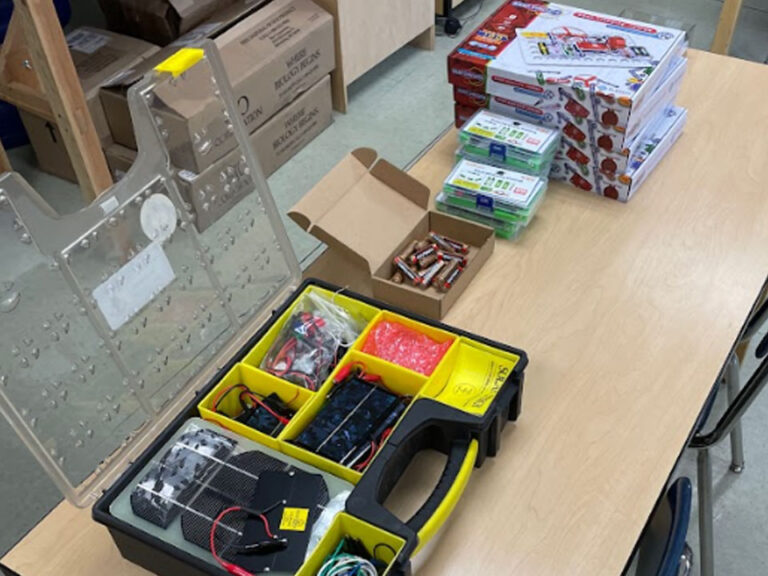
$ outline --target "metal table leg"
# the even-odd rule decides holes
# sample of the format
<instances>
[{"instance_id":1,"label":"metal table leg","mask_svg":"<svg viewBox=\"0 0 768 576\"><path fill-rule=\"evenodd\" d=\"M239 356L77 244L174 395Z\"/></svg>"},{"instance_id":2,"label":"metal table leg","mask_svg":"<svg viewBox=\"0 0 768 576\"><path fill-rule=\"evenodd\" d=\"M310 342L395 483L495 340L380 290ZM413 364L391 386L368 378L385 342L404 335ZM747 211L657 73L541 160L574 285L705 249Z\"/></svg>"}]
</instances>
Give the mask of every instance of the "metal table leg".
<instances>
[{"instance_id":1,"label":"metal table leg","mask_svg":"<svg viewBox=\"0 0 768 576\"><path fill-rule=\"evenodd\" d=\"M742 430L741 419L739 419L730 432L730 436L732 460L730 468L734 473L742 473L744 466L743 435ZM738 395L740 389L739 382L739 362L737 356L734 354L731 359L726 370L726 377L727 395L729 404L733 402Z\"/></svg>"}]
</instances>

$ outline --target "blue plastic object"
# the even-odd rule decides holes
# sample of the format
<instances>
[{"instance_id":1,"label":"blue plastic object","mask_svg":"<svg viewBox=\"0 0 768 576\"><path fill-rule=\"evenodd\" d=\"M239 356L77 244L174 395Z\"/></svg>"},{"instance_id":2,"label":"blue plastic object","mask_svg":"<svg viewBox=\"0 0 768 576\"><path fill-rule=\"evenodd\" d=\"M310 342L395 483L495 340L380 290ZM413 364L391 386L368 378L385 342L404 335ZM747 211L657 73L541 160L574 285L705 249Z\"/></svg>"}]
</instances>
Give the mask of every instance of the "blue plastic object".
<instances>
[{"instance_id":1,"label":"blue plastic object","mask_svg":"<svg viewBox=\"0 0 768 576\"><path fill-rule=\"evenodd\" d=\"M26 144L28 140L23 124L15 107L5 102L0 101L0 138L5 148L9 149ZM0 44L4 41L13 10L13 0L0 0ZM71 8L69 0L53 0L62 27L69 22L71 15Z\"/></svg>"},{"instance_id":2,"label":"blue plastic object","mask_svg":"<svg viewBox=\"0 0 768 576\"><path fill-rule=\"evenodd\" d=\"M649 522L640 538L637 554L637 576L677 576L685 547L692 502L692 488L690 480L686 477L681 477L673 483L654 511Z\"/></svg>"}]
</instances>

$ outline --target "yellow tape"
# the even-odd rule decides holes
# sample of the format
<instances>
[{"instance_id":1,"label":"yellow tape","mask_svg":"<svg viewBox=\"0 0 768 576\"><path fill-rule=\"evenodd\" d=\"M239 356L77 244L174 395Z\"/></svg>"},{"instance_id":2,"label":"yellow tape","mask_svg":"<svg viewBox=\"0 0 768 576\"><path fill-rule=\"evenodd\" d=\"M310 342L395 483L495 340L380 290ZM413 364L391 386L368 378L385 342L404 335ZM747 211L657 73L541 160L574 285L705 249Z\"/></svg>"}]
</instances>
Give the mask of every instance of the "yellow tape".
<instances>
[{"instance_id":1,"label":"yellow tape","mask_svg":"<svg viewBox=\"0 0 768 576\"><path fill-rule=\"evenodd\" d=\"M292 508L286 507L283 512L280 525L280 531L297 531L302 532L306 530L309 509L305 508Z\"/></svg>"},{"instance_id":2,"label":"yellow tape","mask_svg":"<svg viewBox=\"0 0 768 576\"><path fill-rule=\"evenodd\" d=\"M438 531L447 521L450 515L458 502L464 491L471 475L477 456L479 446L477 440L471 440L467 454L458 474L456 479L442 502L433 515L425 524L418 533L419 542L414 555L434 537Z\"/></svg>"},{"instance_id":3,"label":"yellow tape","mask_svg":"<svg viewBox=\"0 0 768 576\"><path fill-rule=\"evenodd\" d=\"M196 48L182 48L155 67L156 72L170 73L176 78L188 70L200 61L204 56L204 50Z\"/></svg>"}]
</instances>

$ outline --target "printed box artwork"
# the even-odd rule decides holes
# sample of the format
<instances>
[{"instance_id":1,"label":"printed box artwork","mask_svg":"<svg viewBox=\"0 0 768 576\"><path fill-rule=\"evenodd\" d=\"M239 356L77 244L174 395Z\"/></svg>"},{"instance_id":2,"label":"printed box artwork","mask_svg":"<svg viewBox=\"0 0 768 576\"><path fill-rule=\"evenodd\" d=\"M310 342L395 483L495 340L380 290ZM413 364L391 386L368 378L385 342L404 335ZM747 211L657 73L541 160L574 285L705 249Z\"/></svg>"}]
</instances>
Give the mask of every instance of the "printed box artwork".
<instances>
[{"instance_id":1,"label":"printed box artwork","mask_svg":"<svg viewBox=\"0 0 768 576\"><path fill-rule=\"evenodd\" d=\"M638 144L636 151L629 157L626 171L619 174L608 174L599 170L594 164L575 162L571 156L559 153L554 160L550 174L551 179L562 180L584 190L594 192L604 196L625 202L630 199L679 137L687 119L687 111L679 107L671 107L666 110L647 136Z\"/></svg>"},{"instance_id":2,"label":"printed box artwork","mask_svg":"<svg viewBox=\"0 0 768 576\"><path fill-rule=\"evenodd\" d=\"M685 46L685 35L683 31L646 24L552 3L514 1L505 4L457 47L448 59L449 80L464 98L457 103L468 107L471 97L466 90L503 100L503 104L530 116L538 115L560 125L590 121L620 133L635 133L648 117L646 101L664 81L667 72ZM483 97L478 95L475 100L479 104Z\"/></svg>"}]
</instances>

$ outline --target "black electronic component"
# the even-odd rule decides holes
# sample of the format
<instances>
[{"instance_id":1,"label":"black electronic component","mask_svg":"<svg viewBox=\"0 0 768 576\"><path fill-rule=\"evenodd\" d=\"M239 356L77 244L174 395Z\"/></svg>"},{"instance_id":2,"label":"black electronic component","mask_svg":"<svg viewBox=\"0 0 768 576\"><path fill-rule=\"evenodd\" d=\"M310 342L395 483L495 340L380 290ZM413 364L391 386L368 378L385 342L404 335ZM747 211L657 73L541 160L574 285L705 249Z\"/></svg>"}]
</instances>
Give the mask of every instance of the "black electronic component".
<instances>
[{"instance_id":1,"label":"black electronic component","mask_svg":"<svg viewBox=\"0 0 768 576\"><path fill-rule=\"evenodd\" d=\"M235 419L247 426L273 437L277 436L295 414L274 392L268 396L261 398L252 393L241 393L240 400L243 410L241 414Z\"/></svg>"},{"instance_id":2,"label":"black electronic component","mask_svg":"<svg viewBox=\"0 0 768 576\"><path fill-rule=\"evenodd\" d=\"M252 451L232 457L202 489L182 514L182 530L185 540L209 551L213 532L215 553L224 563L230 563L254 574L270 571L294 573L304 561L312 527L329 498L327 486L322 476L286 466L284 462L260 452Z\"/></svg>"},{"instance_id":3,"label":"black electronic component","mask_svg":"<svg viewBox=\"0 0 768 576\"><path fill-rule=\"evenodd\" d=\"M199 484L213 472L221 461L231 454L238 442L209 430L201 429L181 435L173 446L163 455L138 484L131 494L130 503L134 514L162 528L167 528L194 494Z\"/></svg>"},{"instance_id":4,"label":"black electronic component","mask_svg":"<svg viewBox=\"0 0 768 576\"><path fill-rule=\"evenodd\" d=\"M408 401L388 390L377 382L379 378L353 373L334 386L325 403L313 420L295 440L296 444L329 459L350 467L364 467L373 456L385 438L385 433L392 428L404 411Z\"/></svg>"},{"instance_id":5,"label":"black electronic component","mask_svg":"<svg viewBox=\"0 0 768 576\"><path fill-rule=\"evenodd\" d=\"M298 396L298 391L292 400L285 402L274 392L264 397L252 391L243 383L232 385L220 391L213 402L212 406L214 411L228 417L268 435L275 437L289 422L295 413L288 405ZM239 400L241 407L241 412L237 415L230 415L221 410L221 402L234 390L239 390Z\"/></svg>"}]
</instances>

